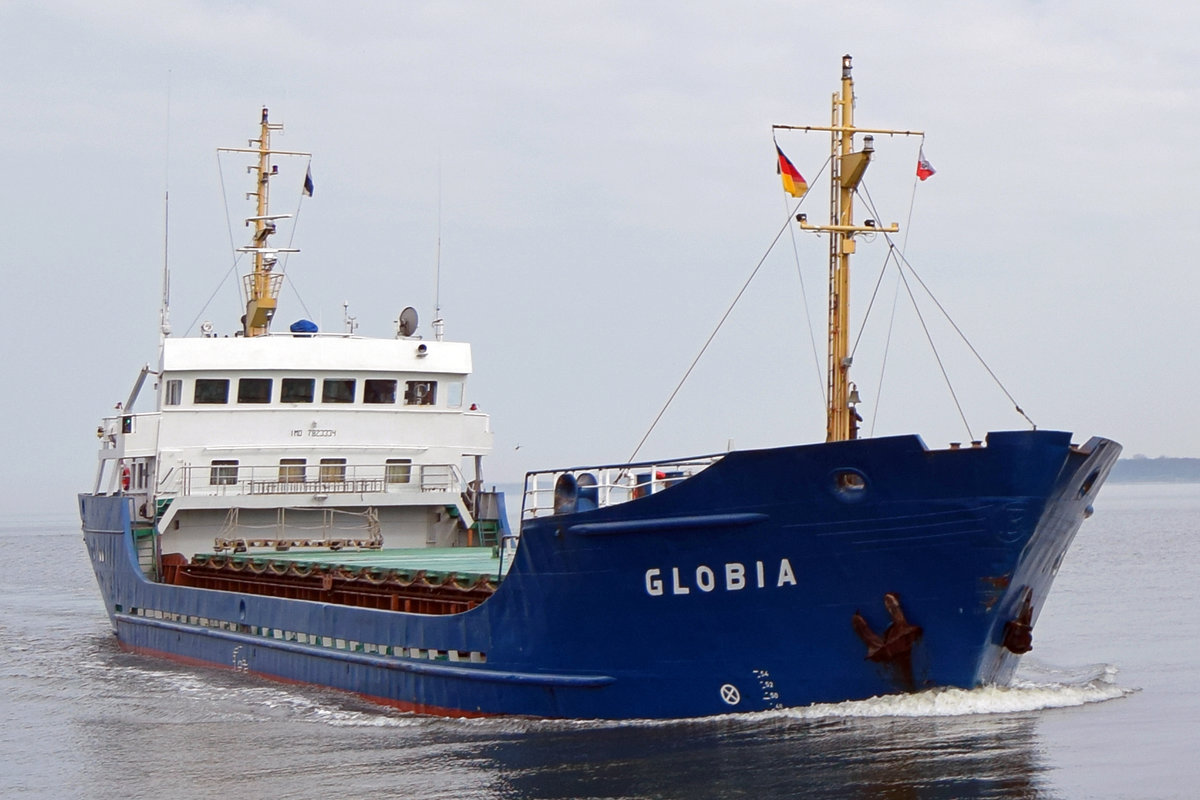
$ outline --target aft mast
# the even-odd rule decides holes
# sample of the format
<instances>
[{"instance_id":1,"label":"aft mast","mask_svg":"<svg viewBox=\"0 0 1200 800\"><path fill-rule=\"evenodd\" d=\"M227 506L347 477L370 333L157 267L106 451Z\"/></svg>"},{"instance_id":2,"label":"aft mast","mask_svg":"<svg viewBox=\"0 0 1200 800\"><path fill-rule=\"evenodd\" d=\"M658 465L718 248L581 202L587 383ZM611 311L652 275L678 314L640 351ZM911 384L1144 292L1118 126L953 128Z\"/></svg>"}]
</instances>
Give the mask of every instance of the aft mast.
<instances>
[{"instance_id":1,"label":"aft mast","mask_svg":"<svg viewBox=\"0 0 1200 800\"><path fill-rule=\"evenodd\" d=\"M894 223L885 227L870 219L857 226L853 220L853 198L874 152L873 134L900 135L924 135L919 131L859 128L854 125L854 95L850 55L844 55L842 65L841 91L833 95L831 126L777 125L773 128L809 131L827 131L831 133L831 181L830 220L828 225L810 225L805 214L798 215L797 220L803 230L829 233L829 267L827 441L842 441L857 438L859 417L855 408L860 399L849 377L852 358L849 349L849 279L850 257L856 250L855 233L897 232L900 228ZM864 133L861 150L854 151L854 135Z\"/></svg>"},{"instance_id":2,"label":"aft mast","mask_svg":"<svg viewBox=\"0 0 1200 800\"><path fill-rule=\"evenodd\" d=\"M250 148L219 148L223 152L251 153L257 156L257 163L247 169L256 174L255 191L246 193L247 198L256 198L256 215L246 219L246 224L254 228L250 245L239 248L238 252L253 254L253 271L242 278L247 311L242 319L244 336L257 336L267 334L277 306L277 300L284 275L273 272L279 253L298 252L295 248L268 247L267 239L276 232L276 220L292 218L290 214L271 215L269 211L270 181L278 172L278 167L271 164L271 155L311 156L307 153L270 149L271 132L284 130L282 124L268 122L268 108L262 107L260 137L250 140Z\"/></svg>"}]
</instances>

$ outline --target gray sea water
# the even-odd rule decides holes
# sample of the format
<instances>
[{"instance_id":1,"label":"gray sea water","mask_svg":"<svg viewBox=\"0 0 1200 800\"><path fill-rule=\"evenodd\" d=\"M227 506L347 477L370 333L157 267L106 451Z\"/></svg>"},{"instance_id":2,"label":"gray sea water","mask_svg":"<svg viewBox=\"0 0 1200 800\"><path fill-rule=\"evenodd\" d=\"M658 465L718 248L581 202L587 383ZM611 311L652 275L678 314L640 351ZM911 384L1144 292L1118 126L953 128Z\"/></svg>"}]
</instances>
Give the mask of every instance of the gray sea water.
<instances>
[{"instance_id":1,"label":"gray sea water","mask_svg":"<svg viewBox=\"0 0 1200 800\"><path fill-rule=\"evenodd\" d=\"M930 693L727 718L665 723L556 722L422 718L382 709L341 693L269 682L225 671L190 668L120 652L111 634L74 520L9 520L0 527L0 545L6 555L0 593L0 798L318 798L351 797L488 798L1188 798L1200 796L1197 742L1200 737L1200 485L1109 485L1062 567L1014 688Z\"/></svg>"}]
</instances>

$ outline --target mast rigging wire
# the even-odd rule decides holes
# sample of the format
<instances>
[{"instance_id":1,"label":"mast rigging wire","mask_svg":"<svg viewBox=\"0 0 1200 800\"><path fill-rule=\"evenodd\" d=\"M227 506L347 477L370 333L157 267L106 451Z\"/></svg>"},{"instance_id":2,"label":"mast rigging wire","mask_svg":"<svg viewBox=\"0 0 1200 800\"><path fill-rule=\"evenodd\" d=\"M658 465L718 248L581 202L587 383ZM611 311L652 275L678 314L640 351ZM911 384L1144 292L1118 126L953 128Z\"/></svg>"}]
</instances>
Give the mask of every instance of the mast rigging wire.
<instances>
[{"instance_id":1,"label":"mast rigging wire","mask_svg":"<svg viewBox=\"0 0 1200 800\"><path fill-rule=\"evenodd\" d=\"M227 191L224 180L223 170L221 162L221 151L218 149L217 153L219 180L220 181L223 206L226 218L230 249L234 259L231 268L235 268L240 261L243 254L238 253L232 230L230 210L228 204L228 198ZM239 286L239 297L241 297L241 290Z\"/></svg>"},{"instance_id":2,"label":"mast rigging wire","mask_svg":"<svg viewBox=\"0 0 1200 800\"><path fill-rule=\"evenodd\" d=\"M905 267L909 272L1004 395L1013 405L1015 411L1023 417L1036 430L1036 424L1021 407L1010 392L920 276L904 255L903 248L897 246L890 234L883 232L889 247L888 255L883 266L886 270L888 259L895 258L900 278L904 283L913 305L946 381L948 388L969 433L970 429L956 394L943 365L905 275ZM861 197L872 213L878 217L878 211L869 192L864 185ZM910 222L912 209L910 204L909 217ZM863 329L867 319L864 317ZM862 327L858 337L862 335Z\"/></svg>"},{"instance_id":3,"label":"mast rigging wire","mask_svg":"<svg viewBox=\"0 0 1200 800\"><path fill-rule=\"evenodd\" d=\"M788 214L783 226L773 239L749 276L672 392L627 461L632 463L709 346L777 243L785 228L791 231L793 247L795 254L798 275L800 271L798 253L795 242L795 236L790 224L808 196L807 190L798 200L795 206ZM811 317L809 317L809 329L818 371L818 386L821 386L822 404L825 396L823 382L821 378L819 357L816 353L815 335L812 330ZM817 181L832 161L828 157L813 180ZM804 296L804 283L801 275L802 296ZM807 301L805 296L805 310L807 318Z\"/></svg>"},{"instance_id":4,"label":"mast rigging wire","mask_svg":"<svg viewBox=\"0 0 1200 800\"><path fill-rule=\"evenodd\" d=\"M227 224L227 229L233 261L228 270L223 275L212 292L186 330L184 336L190 333L218 294L231 274L235 272L244 254L238 253L232 230L231 218L221 159L221 150L217 154L219 182ZM312 314L286 269L287 259L290 254L285 253L280 266L280 270L304 311L306 316L312 318ZM292 245L298 223L304 195L300 192L288 242L288 249ZM246 301L239 286L239 298Z\"/></svg>"},{"instance_id":5,"label":"mast rigging wire","mask_svg":"<svg viewBox=\"0 0 1200 800\"><path fill-rule=\"evenodd\" d=\"M974 435L937 347L905 276L899 260L900 253L889 235L885 231L885 239L888 244L888 251L874 288L872 295L855 340L855 344L851 351L851 358L856 351L864 331L884 274L893 256L897 257L897 269L900 279L904 285L914 309L951 397L967 432L969 440L974 440ZM857 189L854 194L861 199L875 217L879 218L877 207L864 183L861 194ZM873 417L872 430L878 410L878 402ZM890 345L890 327L887 341ZM927 292L932 296L927 287L922 283ZM882 384L882 369L879 383Z\"/></svg>"},{"instance_id":6,"label":"mast rigging wire","mask_svg":"<svg viewBox=\"0 0 1200 800\"><path fill-rule=\"evenodd\" d=\"M806 288L801 267L795 230L790 224L788 228L792 246L794 261L798 278L800 285L802 301L812 350L813 362L817 378L816 383L821 399L822 406L827 405L826 388L821 369L821 361L818 351L812 317L809 311ZM787 204L785 198L785 209Z\"/></svg>"},{"instance_id":7,"label":"mast rigging wire","mask_svg":"<svg viewBox=\"0 0 1200 800\"><path fill-rule=\"evenodd\" d=\"M224 210L227 222L227 229L233 262L218 282L212 293L201 307L193 320L185 330L184 336L190 334L196 324L208 308L229 277L236 269L241 259L241 255L237 251L232 231L227 192L225 184L221 159L221 150L216 153L218 165L218 173ZM239 298L241 295L241 290L239 286Z\"/></svg>"},{"instance_id":8,"label":"mast rigging wire","mask_svg":"<svg viewBox=\"0 0 1200 800\"><path fill-rule=\"evenodd\" d=\"M307 306L297 287L287 272L287 261L292 253L284 252L280 270L284 275L288 284L304 311L306 318L312 319L313 315ZM287 248L291 248L294 241L295 234L297 230L305 193L302 189L298 194L297 203L289 236ZM311 157L306 163L306 170L311 164Z\"/></svg>"},{"instance_id":9,"label":"mast rigging wire","mask_svg":"<svg viewBox=\"0 0 1200 800\"><path fill-rule=\"evenodd\" d=\"M889 233L882 231L889 248L850 355L856 352L888 264L894 257L899 280L904 286L923 329L951 396L969 436L974 440L974 436L940 355L905 274L906 268L1009 401L1013 403L1014 409L1036 430L1036 423L1026 414L1006 387L904 256L904 250L915 204L916 179L914 179L902 245L898 248ZM633 462L638 454L712 342L778 242L785 228L790 229L790 223L808 195L807 191L799 200L736 295L627 460ZM820 369L811 319L807 313L807 298L800 267L794 231L791 231L793 249L815 357L819 374ZM880 373L878 397L881 395L883 376L893 330L898 292L894 298ZM864 183L862 193L856 192L878 220L878 212ZM813 181L818 179L830 162L828 158Z\"/></svg>"},{"instance_id":10,"label":"mast rigging wire","mask_svg":"<svg viewBox=\"0 0 1200 800\"><path fill-rule=\"evenodd\" d=\"M881 406L883 385L890 348L890 344L894 328L899 296L899 283L898 279L893 294L893 300L889 317L888 327L875 395L875 399L869 435L873 437ZM915 200L918 181L918 175L914 172L909 204L900 253L906 252L908 236L911 230L912 217L915 207ZM923 153L924 134L922 133L919 146L918 153Z\"/></svg>"},{"instance_id":11,"label":"mast rigging wire","mask_svg":"<svg viewBox=\"0 0 1200 800\"><path fill-rule=\"evenodd\" d=\"M786 219L746 280L691 363L678 383L627 460L627 462L633 462L649 437L716 336L751 283L758 273L784 232L790 225L796 212L807 198L807 193L800 198L795 207Z\"/></svg>"},{"instance_id":12,"label":"mast rigging wire","mask_svg":"<svg viewBox=\"0 0 1200 800\"><path fill-rule=\"evenodd\" d=\"M903 270L899 270L899 274L909 296L926 337L962 421L971 441L975 440L974 436L952 383L923 316L919 308ZM894 250L895 246L888 237L889 250Z\"/></svg>"},{"instance_id":13,"label":"mast rigging wire","mask_svg":"<svg viewBox=\"0 0 1200 800\"><path fill-rule=\"evenodd\" d=\"M1000 389L1009 401L1013 403L1014 410L1024 418L1035 430L1037 425L1020 406L996 374L924 282L920 276L903 255L899 253L897 257L902 264L906 267L974 356ZM894 248L894 244L888 236L889 245Z\"/></svg>"}]
</instances>

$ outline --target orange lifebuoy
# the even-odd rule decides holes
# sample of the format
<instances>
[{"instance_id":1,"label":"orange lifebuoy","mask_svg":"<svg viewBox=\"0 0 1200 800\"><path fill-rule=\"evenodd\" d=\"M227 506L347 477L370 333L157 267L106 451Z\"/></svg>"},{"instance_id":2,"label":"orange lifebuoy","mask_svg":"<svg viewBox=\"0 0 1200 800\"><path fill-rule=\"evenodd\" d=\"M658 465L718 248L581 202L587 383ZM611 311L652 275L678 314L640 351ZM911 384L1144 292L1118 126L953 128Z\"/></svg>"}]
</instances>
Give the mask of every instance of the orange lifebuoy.
<instances>
[{"instance_id":1,"label":"orange lifebuoy","mask_svg":"<svg viewBox=\"0 0 1200 800\"><path fill-rule=\"evenodd\" d=\"M121 474L121 486L124 491L128 491L131 484L131 473L129 467L123 464Z\"/></svg>"}]
</instances>

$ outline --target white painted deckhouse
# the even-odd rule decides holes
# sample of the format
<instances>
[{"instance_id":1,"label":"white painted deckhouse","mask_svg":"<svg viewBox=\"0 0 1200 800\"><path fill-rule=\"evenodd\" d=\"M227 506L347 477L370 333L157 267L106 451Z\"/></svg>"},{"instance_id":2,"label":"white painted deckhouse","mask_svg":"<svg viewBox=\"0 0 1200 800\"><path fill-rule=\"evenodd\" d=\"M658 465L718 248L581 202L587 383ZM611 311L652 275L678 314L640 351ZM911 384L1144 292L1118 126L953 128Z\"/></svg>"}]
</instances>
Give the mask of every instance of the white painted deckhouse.
<instances>
[{"instance_id":1,"label":"white painted deckhouse","mask_svg":"<svg viewBox=\"0 0 1200 800\"><path fill-rule=\"evenodd\" d=\"M442 341L440 320L435 321L436 338L428 342L415 334L415 313L406 308L393 339L371 339L348 333L326 333L303 320L286 333L269 332L282 273L274 271L277 252L266 243L282 215L270 215L266 204L271 168L269 134L281 126L268 123L264 108L261 137L247 151L258 156L258 213L246 221L254 227L251 245L240 250L253 254L254 271L244 277L247 314L235 336L215 336L209 323L200 337L173 338L164 330L158 369L144 368L128 400L99 426L100 456L94 493L134 493L137 518L156 533L153 551L185 555L260 547L281 551L294 546L390 548L444 547L495 543L500 526L499 499L483 490L481 460L493 447L489 418L463 399L472 364L469 344ZM130 413L147 377L152 377L157 398L154 412Z\"/></svg>"}]
</instances>

